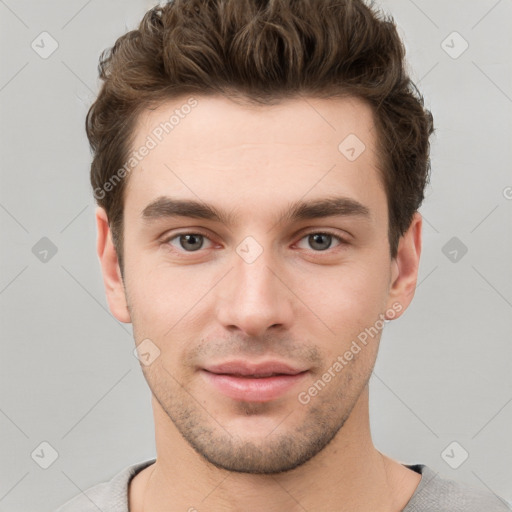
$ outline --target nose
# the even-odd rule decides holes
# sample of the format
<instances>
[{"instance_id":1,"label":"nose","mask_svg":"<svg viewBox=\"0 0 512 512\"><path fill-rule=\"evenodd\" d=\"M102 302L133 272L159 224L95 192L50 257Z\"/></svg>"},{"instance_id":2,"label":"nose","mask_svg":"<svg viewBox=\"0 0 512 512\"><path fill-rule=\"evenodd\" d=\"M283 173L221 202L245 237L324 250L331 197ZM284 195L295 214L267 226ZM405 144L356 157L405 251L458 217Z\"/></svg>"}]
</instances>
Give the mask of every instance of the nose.
<instances>
[{"instance_id":1,"label":"nose","mask_svg":"<svg viewBox=\"0 0 512 512\"><path fill-rule=\"evenodd\" d=\"M229 330L239 330L248 336L255 337L263 337L270 328L276 328L289 329L291 324L293 315L293 294L290 290L293 286L287 274L271 255L270 251L264 250L256 259L250 263L234 252L232 261L234 267L220 284L216 297L217 317L222 326Z\"/></svg>"}]
</instances>

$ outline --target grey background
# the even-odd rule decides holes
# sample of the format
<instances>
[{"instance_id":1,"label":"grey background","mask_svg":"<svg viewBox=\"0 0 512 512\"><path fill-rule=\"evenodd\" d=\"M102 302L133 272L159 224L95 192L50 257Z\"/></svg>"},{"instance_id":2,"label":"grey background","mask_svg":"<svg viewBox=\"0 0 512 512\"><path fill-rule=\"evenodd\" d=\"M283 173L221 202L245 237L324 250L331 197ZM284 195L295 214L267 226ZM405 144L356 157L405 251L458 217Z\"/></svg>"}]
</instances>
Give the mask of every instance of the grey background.
<instances>
[{"instance_id":1,"label":"grey background","mask_svg":"<svg viewBox=\"0 0 512 512\"><path fill-rule=\"evenodd\" d=\"M1 355L0 360L0 512L50 511L89 486L110 478L125 466L155 456L150 394L133 351L132 327L115 321L107 308L95 247L94 204L88 181L90 154L84 130L85 115L98 90L97 69L98 55L128 29L133 29L151 3L140 0L56 0L49 2L0 0L0 117L1 121L0 260ZM434 115L437 130L432 145L432 178L424 205L423 251L416 297L404 317L387 324L371 386L371 417L375 445L383 452L406 463L428 463L438 474L485 487L512 502L512 282L511 278L512 234L511 114L512 110L511 35L512 3L508 1L387 0L378 3L395 16L407 47L412 73ZM30 45L45 30L58 42L58 49L45 60ZM40 442L47 441L59 456L46 470L37 465L51 454ZM456 30L469 44L467 51L454 58L464 45L459 36L447 37ZM449 467L461 462L465 450L470 456L456 469Z\"/></svg>"}]
</instances>

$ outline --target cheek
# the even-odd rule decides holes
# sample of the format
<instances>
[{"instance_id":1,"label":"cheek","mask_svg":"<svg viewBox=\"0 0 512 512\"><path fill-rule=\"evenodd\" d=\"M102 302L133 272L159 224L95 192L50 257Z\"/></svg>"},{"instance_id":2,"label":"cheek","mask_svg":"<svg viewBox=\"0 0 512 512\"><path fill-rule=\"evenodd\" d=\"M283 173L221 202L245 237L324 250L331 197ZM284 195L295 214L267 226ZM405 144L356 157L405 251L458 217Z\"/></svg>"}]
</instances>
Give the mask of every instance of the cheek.
<instances>
[{"instance_id":1,"label":"cheek","mask_svg":"<svg viewBox=\"0 0 512 512\"><path fill-rule=\"evenodd\" d=\"M129 298L134 336L137 343L149 338L160 350L158 360L167 370L176 373L176 362L184 360L188 350L197 340L205 325L205 321L211 320L211 316L204 313L207 306L207 297L203 297L208 290L208 286L203 284L209 280L191 271L191 267L186 268L159 268L157 264L145 273L141 267L130 274L130 279L126 282ZM165 377L165 370L161 369L160 376ZM180 370L182 376L184 370Z\"/></svg>"},{"instance_id":2,"label":"cheek","mask_svg":"<svg viewBox=\"0 0 512 512\"><path fill-rule=\"evenodd\" d=\"M303 287L297 295L304 298L305 303L336 332L352 333L367 326L368 322L373 323L385 306L387 296L386 292L387 288L384 272L377 272L369 266L347 265L340 267L321 278L317 276L314 281L315 286Z\"/></svg>"},{"instance_id":3,"label":"cheek","mask_svg":"<svg viewBox=\"0 0 512 512\"><path fill-rule=\"evenodd\" d=\"M204 273L194 272L191 267L171 267L157 263L153 266L133 266L130 270L130 278L127 282L130 300L140 313L138 318L164 321L170 324L177 317L183 316L187 310L191 309L204 294L207 287L207 280L202 277L207 277Z\"/></svg>"}]
</instances>

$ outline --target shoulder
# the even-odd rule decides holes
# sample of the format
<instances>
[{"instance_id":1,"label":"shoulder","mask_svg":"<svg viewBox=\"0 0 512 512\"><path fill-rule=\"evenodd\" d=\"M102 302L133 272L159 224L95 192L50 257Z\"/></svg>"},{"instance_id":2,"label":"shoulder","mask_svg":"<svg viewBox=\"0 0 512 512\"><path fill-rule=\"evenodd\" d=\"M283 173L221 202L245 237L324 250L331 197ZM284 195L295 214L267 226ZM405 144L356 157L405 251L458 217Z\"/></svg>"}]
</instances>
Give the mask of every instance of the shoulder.
<instances>
[{"instance_id":1,"label":"shoulder","mask_svg":"<svg viewBox=\"0 0 512 512\"><path fill-rule=\"evenodd\" d=\"M508 512L512 512L512 507L504 500L490 491L441 477L427 466L423 465L407 466L423 475L417 488L403 512Z\"/></svg>"},{"instance_id":2,"label":"shoulder","mask_svg":"<svg viewBox=\"0 0 512 512\"><path fill-rule=\"evenodd\" d=\"M155 458L126 467L118 473L110 480L106 482L99 483L82 492L58 508L55 512L98 512L98 510L103 510L111 512L128 512L128 488L130 480L138 473L148 466L155 462Z\"/></svg>"}]
</instances>

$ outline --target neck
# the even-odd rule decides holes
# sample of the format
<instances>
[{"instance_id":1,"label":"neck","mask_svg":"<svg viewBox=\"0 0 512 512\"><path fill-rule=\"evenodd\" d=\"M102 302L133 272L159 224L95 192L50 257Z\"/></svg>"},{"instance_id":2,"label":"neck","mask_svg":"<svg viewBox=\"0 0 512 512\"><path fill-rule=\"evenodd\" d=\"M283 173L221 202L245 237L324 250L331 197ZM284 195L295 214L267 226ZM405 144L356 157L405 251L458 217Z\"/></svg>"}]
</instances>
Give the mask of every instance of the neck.
<instances>
[{"instance_id":1,"label":"neck","mask_svg":"<svg viewBox=\"0 0 512 512\"><path fill-rule=\"evenodd\" d=\"M183 439L157 401L153 397L157 454L157 461L140 475L137 485L133 485L134 492L130 492L131 509L135 512L144 511L196 511L209 510L217 512L254 512L265 510L269 512L296 511L322 512L335 510L356 512L369 510L398 511L403 509L419 482L420 476L377 451L371 440L368 409L368 389L366 388L340 431L322 451L304 464L290 471L269 475L237 473L219 469L206 461Z\"/></svg>"}]
</instances>

